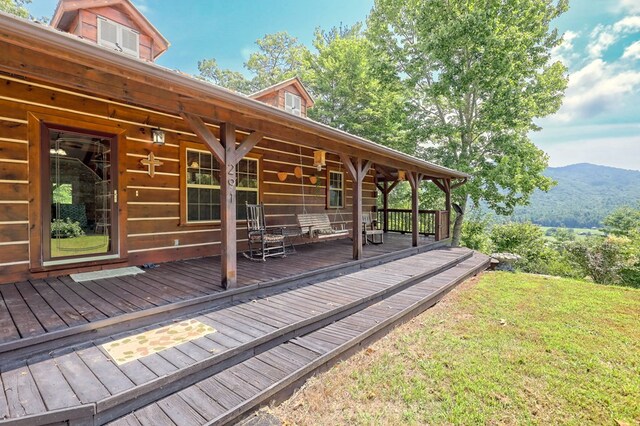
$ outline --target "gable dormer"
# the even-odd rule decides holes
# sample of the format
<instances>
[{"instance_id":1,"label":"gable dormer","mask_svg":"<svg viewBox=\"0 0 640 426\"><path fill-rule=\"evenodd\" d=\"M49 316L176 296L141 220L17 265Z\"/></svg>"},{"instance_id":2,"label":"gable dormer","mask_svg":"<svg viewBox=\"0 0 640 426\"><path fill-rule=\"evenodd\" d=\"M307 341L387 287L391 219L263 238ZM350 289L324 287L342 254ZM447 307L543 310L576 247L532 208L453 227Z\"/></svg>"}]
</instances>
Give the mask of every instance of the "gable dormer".
<instances>
[{"instance_id":1,"label":"gable dormer","mask_svg":"<svg viewBox=\"0 0 640 426\"><path fill-rule=\"evenodd\" d=\"M307 117L307 109L312 107L314 103L313 99L303 85L301 81L297 76L281 82L250 95L249 97L283 110L295 115L303 117Z\"/></svg>"},{"instance_id":2,"label":"gable dormer","mask_svg":"<svg viewBox=\"0 0 640 426\"><path fill-rule=\"evenodd\" d=\"M137 58L149 61L153 61L168 49L169 43L159 32L133 5L129 0L60 0L50 24L55 28L73 34L96 43L105 47L114 49Z\"/></svg>"}]
</instances>

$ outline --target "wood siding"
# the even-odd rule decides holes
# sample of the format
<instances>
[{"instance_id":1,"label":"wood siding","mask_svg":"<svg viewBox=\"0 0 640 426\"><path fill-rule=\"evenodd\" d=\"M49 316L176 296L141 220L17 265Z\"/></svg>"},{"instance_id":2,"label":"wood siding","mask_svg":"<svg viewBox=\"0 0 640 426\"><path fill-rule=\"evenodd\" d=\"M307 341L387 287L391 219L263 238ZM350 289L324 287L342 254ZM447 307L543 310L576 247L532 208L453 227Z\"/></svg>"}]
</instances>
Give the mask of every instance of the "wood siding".
<instances>
[{"instance_id":1,"label":"wood siding","mask_svg":"<svg viewBox=\"0 0 640 426\"><path fill-rule=\"evenodd\" d=\"M60 117L64 121L73 120L77 128L83 128L83 124L121 129L124 135L126 152L121 153L122 182L124 206L120 205L121 215L126 221L120 224L126 250L120 264L135 265L219 254L220 248L220 224L180 224L180 179L184 177L179 159L181 143L195 143L206 149L180 117L120 103L55 87L6 76L0 76L0 229L0 283L18 279L60 274L83 269L71 268L33 272L29 267L39 262L40 257L30 236L29 202L34 198L29 189L29 154L39 129L29 128L29 113ZM260 190L266 208L267 222L270 226L296 226L296 213L327 212L334 225L351 228L351 182L345 172L346 199L345 208L338 211L326 209L326 172L317 173L313 165L313 149L299 146L294 142L264 138L252 152L261 156L262 178ZM371 210L376 201L376 190L371 171L363 184L364 210ZM156 174L152 179L139 162L151 152L164 164L156 169ZM162 147L151 143L151 128L161 127L166 133L166 142ZM344 169L337 155L328 153L327 164L333 169ZM244 225L238 222L238 249L243 251L246 237ZM304 185L292 173L302 161ZM277 175L280 170L289 173L285 182L280 182ZM318 185L312 185L307 177L318 174ZM218 136L219 128L210 125L211 130ZM237 137L240 141L246 134L238 132Z\"/></svg>"}]
</instances>

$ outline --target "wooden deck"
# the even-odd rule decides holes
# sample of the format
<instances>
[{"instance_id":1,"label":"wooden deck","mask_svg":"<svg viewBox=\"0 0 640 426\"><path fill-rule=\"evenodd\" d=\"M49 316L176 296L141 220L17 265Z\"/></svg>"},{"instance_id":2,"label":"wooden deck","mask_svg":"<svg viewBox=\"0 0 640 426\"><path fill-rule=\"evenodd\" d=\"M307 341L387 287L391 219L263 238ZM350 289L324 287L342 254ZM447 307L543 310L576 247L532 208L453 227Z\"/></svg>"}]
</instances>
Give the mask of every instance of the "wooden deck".
<instances>
[{"instance_id":1,"label":"wooden deck","mask_svg":"<svg viewBox=\"0 0 640 426\"><path fill-rule=\"evenodd\" d=\"M67 276L0 285L0 355L4 343L51 333L60 333L69 328L91 329L90 324L124 316L128 319L138 318L134 313L144 311L151 313L162 313L162 307L182 302L182 307L199 301L206 302L223 298L223 290L220 284L220 257L210 257L160 264L158 268L145 270L145 274L77 283ZM305 276L311 280L331 276L331 269L336 273L344 273L344 269L357 264L351 258L352 248L350 240L344 239L315 244L298 245L295 252L284 258L271 258L266 262L255 262L240 256L238 260L238 279L242 286L292 283ZM364 249L364 259L374 259L392 253L400 253L409 249L405 256L410 254L410 236L389 233L383 245L367 245ZM432 239L421 238L422 248L427 248L434 243Z\"/></svg>"},{"instance_id":2,"label":"wooden deck","mask_svg":"<svg viewBox=\"0 0 640 426\"><path fill-rule=\"evenodd\" d=\"M103 424L114 420L118 424L221 424L234 419L307 376L323 365L409 315L433 304L445 292L466 277L485 267L488 258L465 249L442 249L386 263L346 275L310 284L272 291L258 297L258 293L245 294L242 299L203 309L188 316L214 328L216 332L169 349L120 365L112 361L101 345L108 342L173 323L175 317L126 332L110 334L78 344L64 345L50 352L19 358L4 358L0 365L0 376L4 393L0 393L0 417L24 424L44 424L64 421Z\"/></svg>"}]
</instances>

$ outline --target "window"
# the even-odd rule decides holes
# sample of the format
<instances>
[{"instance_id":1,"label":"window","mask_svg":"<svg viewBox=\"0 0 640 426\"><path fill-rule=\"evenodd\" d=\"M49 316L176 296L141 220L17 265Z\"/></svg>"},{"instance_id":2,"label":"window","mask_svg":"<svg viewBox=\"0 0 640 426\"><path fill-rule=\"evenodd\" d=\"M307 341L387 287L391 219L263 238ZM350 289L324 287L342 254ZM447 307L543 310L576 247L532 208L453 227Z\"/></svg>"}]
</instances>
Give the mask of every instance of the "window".
<instances>
[{"instance_id":1,"label":"window","mask_svg":"<svg viewBox=\"0 0 640 426\"><path fill-rule=\"evenodd\" d=\"M328 187L327 204L328 208L340 208L344 207L344 172L328 171Z\"/></svg>"},{"instance_id":2,"label":"window","mask_svg":"<svg viewBox=\"0 0 640 426\"><path fill-rule=\"evenodd\" d=\"M216 158L208 151L187 148L185 157L186 161L186 223L217 221L221 219L220 203L220 166ZM239 163L236 170L237 180L236 190L237 220L246 220L246 208L245 203L254 204L259 203L259 160L255 158L244 158Z\"/></svg>"},{"instance_id":3,"label":"window","mask_svg":"<svg viewBox=\"0 0 640 426\"><path fill-rule=\"evenodd\" d=\"M136 57L139 57L139 34L132 29L101 17L98 17L98 44L105 46Z\"/></svg>"},{"instance_id":4,"label":"window","mask_svg":"<svg viewBox=\"0 0 640 426\"><path fill-rule=\"evenodd\" d=\"M293 114L301 117L301 97L297 95L293 94L289 92L285 92L285 111Z\"/></svg>"}]
</instances>

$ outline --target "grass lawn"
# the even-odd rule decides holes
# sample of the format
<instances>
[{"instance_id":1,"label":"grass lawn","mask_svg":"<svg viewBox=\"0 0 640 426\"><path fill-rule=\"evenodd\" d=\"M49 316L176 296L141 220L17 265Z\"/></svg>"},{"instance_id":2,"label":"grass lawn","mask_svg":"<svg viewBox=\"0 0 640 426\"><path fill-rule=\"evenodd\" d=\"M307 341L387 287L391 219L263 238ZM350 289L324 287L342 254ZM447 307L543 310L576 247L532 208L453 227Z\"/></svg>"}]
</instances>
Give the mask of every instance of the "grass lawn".
<instances>
[{"instance_id":1,"label":"grass lawn","mask_svg":"<svg viewBox=\"0 0 640 426\"><path fill-rule=\"evenodd\" d=\"M490 272L463 284L435 307L402 326L367 349L309 382L287 402L269 410L286 424L317 425L356 424L396 425L405 424L562 424L631 425L640 424L640 290L619 287L598 285L572 280L531 275Z\"/></svg>"},{"instance_id":2,"label":"grass lawn","mask_svg":"<svg viewBox=\"0 0 640 426\"><path fill-rule=\"evenodd\" d=\"M106 253L108 250L108 239L103 235L86 235L81 237L69 238L64 238L52 240L51 245L51 256L56 257L78 255L93 254Z\"/></svg>"},{"instance_id":3,"label":"grass lawn","mask_svg":"<svg viewBox=\"0 0 640 426\"><path fill-rule=\"evenodd\" d=\"M550 229L564 229L573 230L576 239L583 239L590 235L593 236L603 236L604 234L601 229L581 228L576 228L554 227L549 227L539 226L545 232ZM555 239L554 237L550 236L546 236L547 239Z\"/></svg>"}]
</instances>

